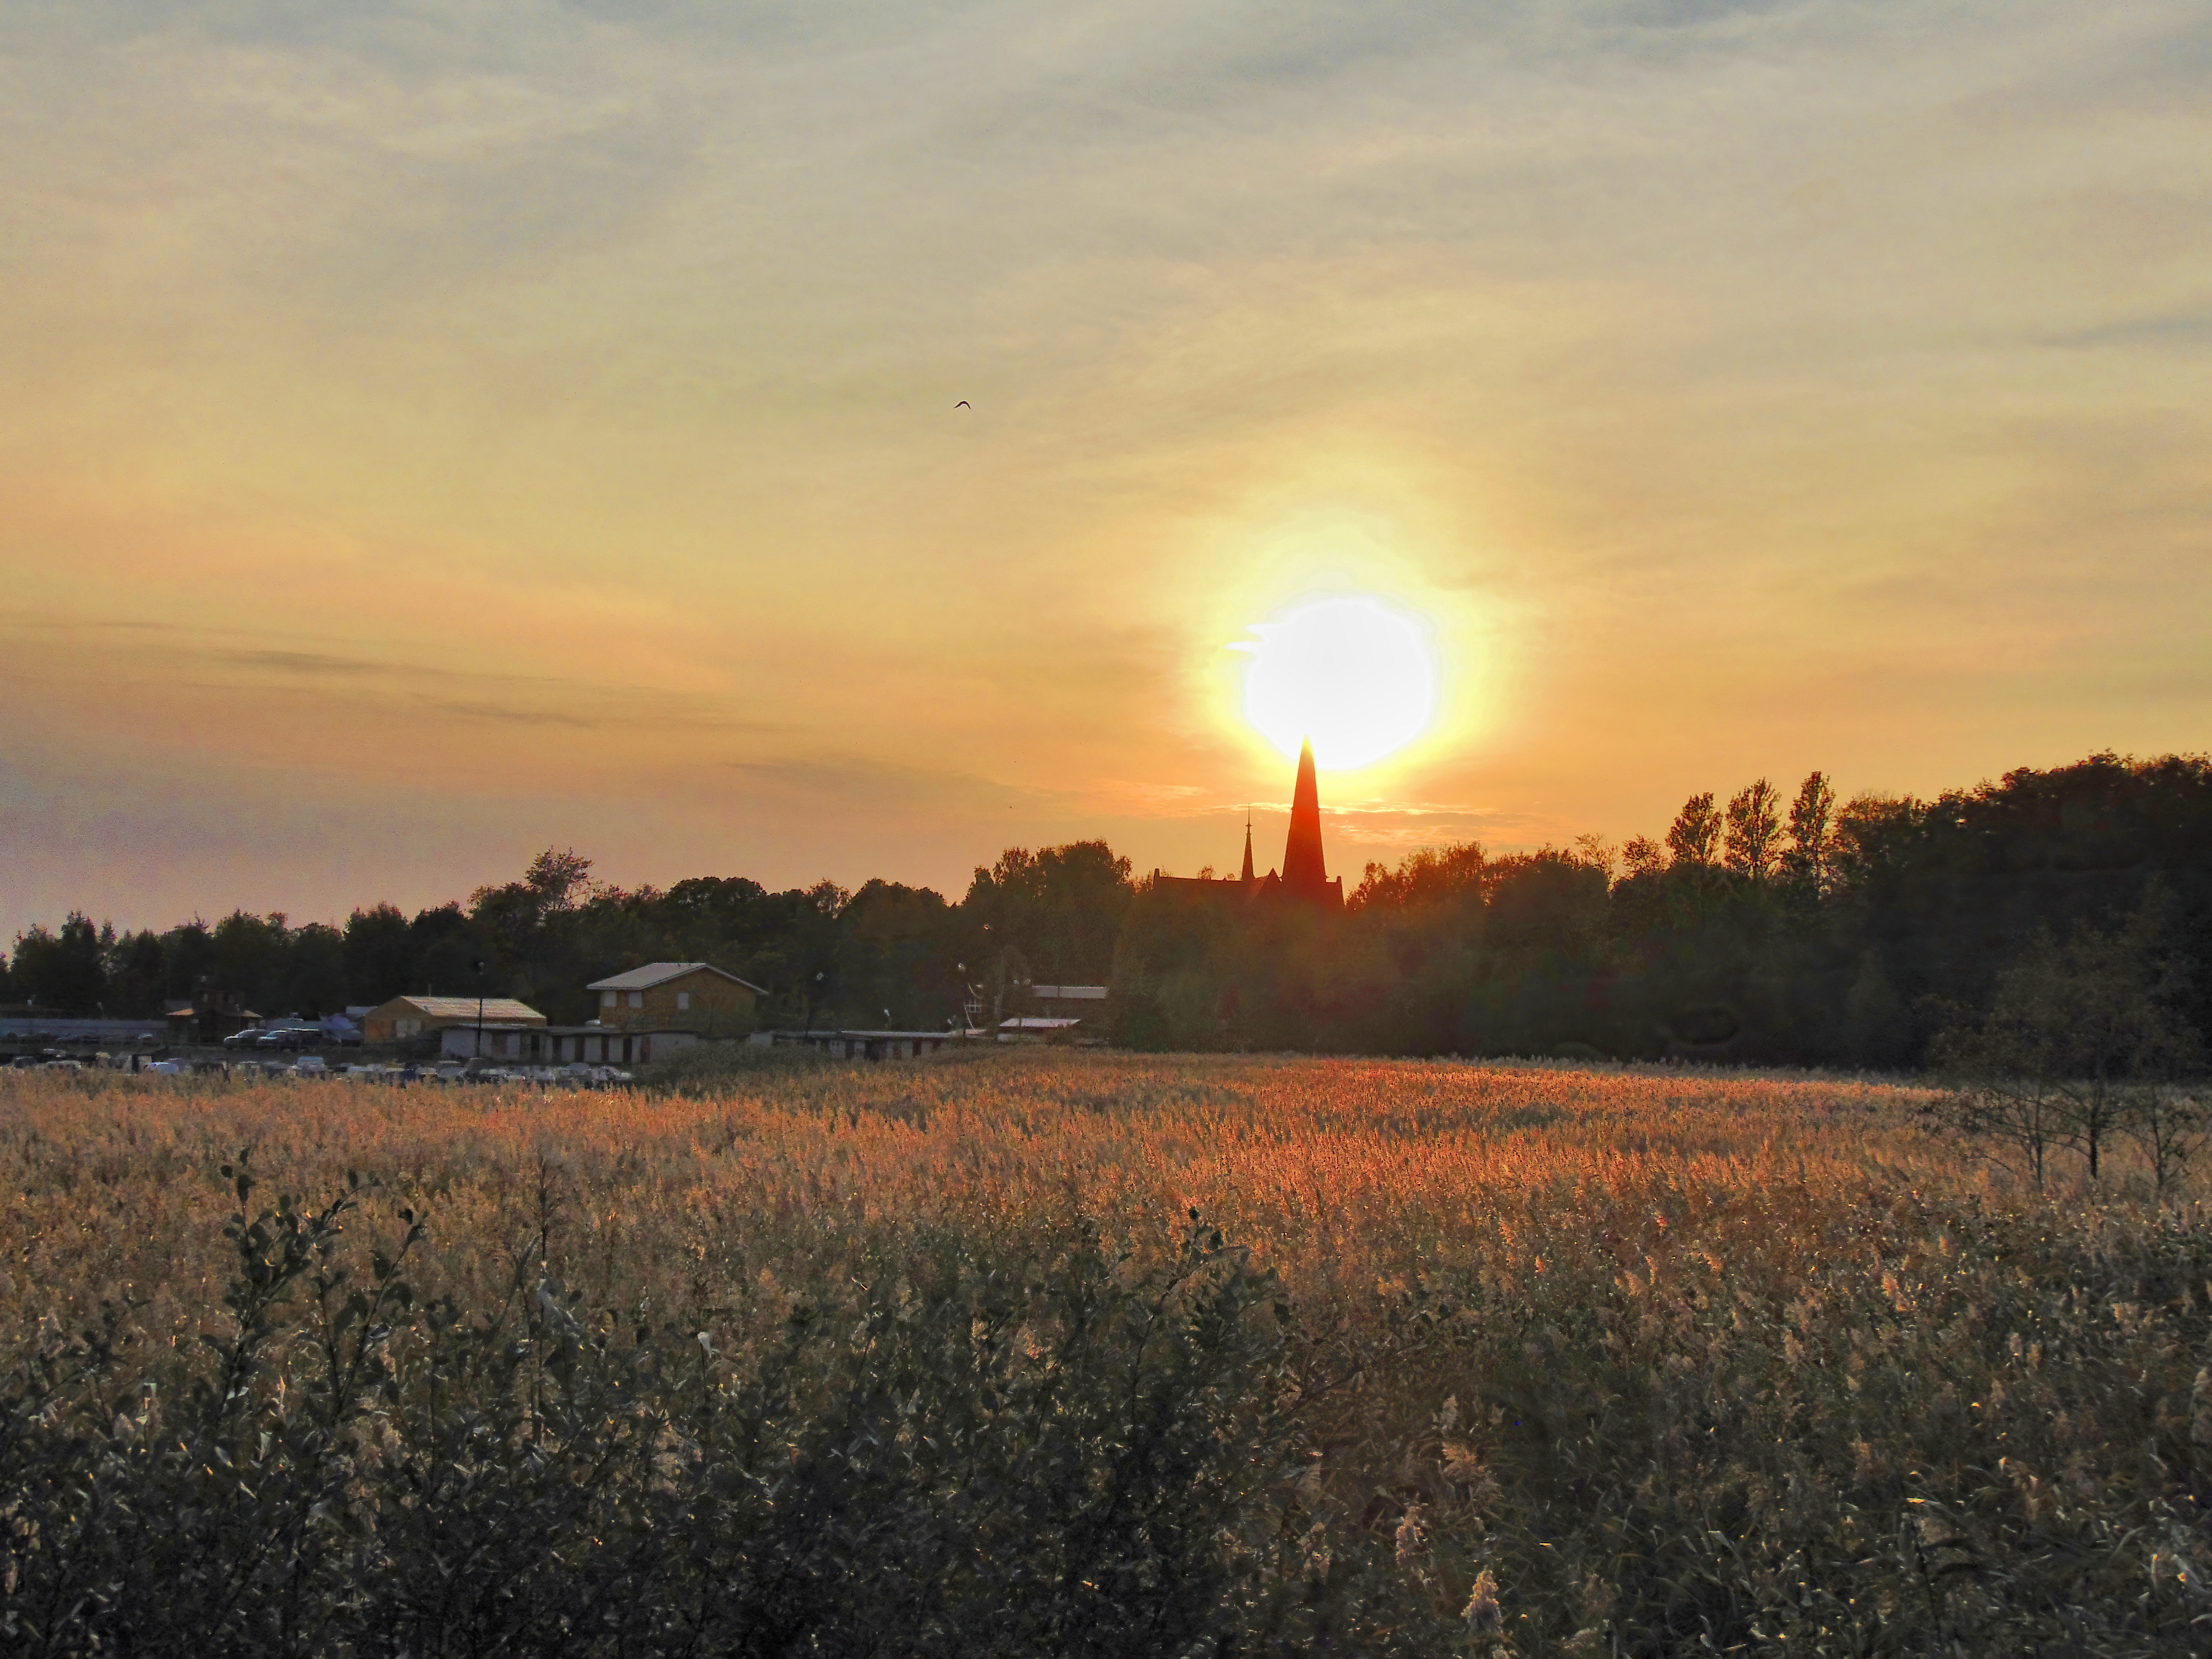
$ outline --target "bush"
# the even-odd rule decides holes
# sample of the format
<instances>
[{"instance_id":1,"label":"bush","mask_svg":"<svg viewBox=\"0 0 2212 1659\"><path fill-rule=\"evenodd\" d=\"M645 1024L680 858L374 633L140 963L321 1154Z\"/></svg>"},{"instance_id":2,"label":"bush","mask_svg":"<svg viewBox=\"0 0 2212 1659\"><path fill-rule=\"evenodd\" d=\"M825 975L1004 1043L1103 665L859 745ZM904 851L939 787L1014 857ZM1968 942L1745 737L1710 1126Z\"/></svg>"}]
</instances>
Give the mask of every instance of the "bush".
<instances>
[{"instance_id":1,"label":"bush","mask_svg":"<svg viewBox=\"0 0 2212 1659\"><path fill-rule=\"evenodd\" d=\"M951 1236L921 1239L839 1308L791 1301L775 1342L734 1358L698 1321L654 1324L644 1309L593 1308L546 1275L538 1248L520 1251L502 1307L415 1306L403 1271L427 1231L409 1208L357 1281L342 1264L341 1237L372 1182L309 1212L289 1198L249 1218L244 1158L227 1168L241 1206L227 1229L239 1268L225 1298L233 1333L170 1372L118 1392L127 1306L68 1341L49 1332L8 1389L0 1453L6 1520L0 1622L14 1653L141 1652L1011 1655L1224 1654L1358 1630L1359 1575L1340 1574L1334 1595L1305 1571L1283 1376L1285 1310L1240 1251L1194 1223L1170 1255L1146 1267L1070 1224L1038 1266L990 1262Z\"/></svg>"}]
</instances>

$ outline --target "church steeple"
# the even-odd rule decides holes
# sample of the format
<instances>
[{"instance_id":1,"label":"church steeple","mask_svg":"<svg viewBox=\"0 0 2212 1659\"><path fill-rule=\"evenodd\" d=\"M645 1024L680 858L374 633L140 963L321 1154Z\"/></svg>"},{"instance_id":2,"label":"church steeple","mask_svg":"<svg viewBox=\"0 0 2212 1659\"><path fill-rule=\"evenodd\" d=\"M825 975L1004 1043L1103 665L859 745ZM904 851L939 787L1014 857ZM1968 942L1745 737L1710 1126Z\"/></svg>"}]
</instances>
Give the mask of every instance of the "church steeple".
<instances>
[{"instance_id":1,"label":"church steeple","mask_svg":"<svg viewBox=\"0 0 2212 1659\"><path fill-rule=\"evenodd\" d=\"M1302 746L1295 786L1282 878L1284 889L1291 893L1321 896L1327 883L1322 848L1315 761L1310 738Z\"/></svg>"},{"instance_id":2,"label":"church steeple","mask_svg":"<svg viewBox=\"0 0 2212 1659\"><path fill-rule=\"evenodd\" d=\"M1255 871L1252 842L1252 827L1250 811L1248 806L1248 817L1241 877L1242 882L1248 886L1255 881Z\"/></svg>"}]
</instances>

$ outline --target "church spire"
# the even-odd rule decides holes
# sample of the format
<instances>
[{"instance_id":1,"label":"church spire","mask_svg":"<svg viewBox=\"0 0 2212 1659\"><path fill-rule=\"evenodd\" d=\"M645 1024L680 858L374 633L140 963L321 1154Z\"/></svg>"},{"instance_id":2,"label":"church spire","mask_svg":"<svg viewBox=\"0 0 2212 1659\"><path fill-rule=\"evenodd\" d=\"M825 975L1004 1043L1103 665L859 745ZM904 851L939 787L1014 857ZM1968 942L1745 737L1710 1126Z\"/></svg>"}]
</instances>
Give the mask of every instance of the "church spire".
<instances>
[{"instance_id":1,"label":"church spire","mask_svg":"<svg viewBox=\"0 0 2212 1659\"><path fill-rule=\"evenodd\" d=\"M1252 842L1252 827L1250 810L1248 805L1248 818L1243 861L1241 879L1245 885L1249 886L1255 881L1255 871Z\"/></svg>"},{"instance_id":2,"label":"church spire","mask_svg":"<svg viewBox=\"0 0 2212 1659\"><path fill-rule=\"evenodd\" d=\"M1297 769L1282 878L1284 888L1290 892L1320 896L1327 883L1322 848L1315 761L1310 738L1303 744Z\"/></svg>"}]
</instances>

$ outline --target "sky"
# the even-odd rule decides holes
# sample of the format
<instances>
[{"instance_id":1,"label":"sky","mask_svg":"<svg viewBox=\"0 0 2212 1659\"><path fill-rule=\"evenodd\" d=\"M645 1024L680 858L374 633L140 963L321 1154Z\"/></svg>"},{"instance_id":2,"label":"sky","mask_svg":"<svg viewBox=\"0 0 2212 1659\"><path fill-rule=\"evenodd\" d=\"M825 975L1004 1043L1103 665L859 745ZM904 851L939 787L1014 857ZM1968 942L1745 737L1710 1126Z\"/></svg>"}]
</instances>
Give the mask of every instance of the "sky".
<instances>
[{"instance_id":1,"label":"sky","mask_svg":"<svg viewBox=\"0 0 2212 1659\"><path fill-rule=\"evenodd\" d=\"M1263 866L1279 860L1292 765L1242 718L1239 641L1317 594L1370 593L1428 632L1442 699L1426 735L1376 765L1321 776L1331 872L1472 837L1495 849L1661 831L1687 794L1826 770L1841 791L1933 792L2091 753L2205 750L2212 710L2212 17L2202 0L2129 3L280 3L10 0L0 35L0 933L76 908L137 927L246 908L328 921L382 897L413 908L512 878L543 847L575 847L623 885L746 874L773 886L880 876L958 894L1000 848L1103 836L1141 871L1234 867L1250 804Z\"/></svg>"}]
</instances>

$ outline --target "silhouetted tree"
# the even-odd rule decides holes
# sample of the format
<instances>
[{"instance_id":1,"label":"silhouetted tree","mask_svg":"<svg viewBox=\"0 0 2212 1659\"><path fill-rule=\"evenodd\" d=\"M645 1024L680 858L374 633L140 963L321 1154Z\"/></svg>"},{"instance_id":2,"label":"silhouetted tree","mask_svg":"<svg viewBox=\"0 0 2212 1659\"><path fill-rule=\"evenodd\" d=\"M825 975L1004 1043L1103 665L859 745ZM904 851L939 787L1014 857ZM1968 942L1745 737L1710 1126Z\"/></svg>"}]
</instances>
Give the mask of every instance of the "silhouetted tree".
<instances>
[{"instance_id":1,"label":"silhouetted tree","mask_svg":"<svg viewBox=\"0 0 2212 1659\"><path fill-rule=\"evenodd\" d=\"M1704 870L1715 865L1723 827L1721 813L1716 808L1714 793L1709 792L1690 797L1669 828L1665 840L1673 866Z\"/></svg>"},{"instance_id":2,"label":"silhouetted tree","mask_svg":"<svg viewBox=\"0 0 2212 1659\"><path fill-rule=\"evenodd\" d=\"M1833 824L1835 804L1834 790L1823 772L1815 771L1807 775L1790 808L1787 823L1788 840L1781 856L1783 875L1814 897L1826 895L1833 877Z\"/></svg>"},{"instance_id":3,"label":"silhouetted tree","mask_svg":"<svg viewBox=\"0 0 2212 1659\"><path fill-rule=\"evenodd\" d=\"M1356 912L1380 906L1404 909L1423 905L1481 903L1485 891L1486 861L1480 845L1469 842L1437 849L1421 848L1408 855L1394 869L1375 861L1366 864L1362 880L1347 900L1347 908Z\"/></svg>"},{"instance_id":4,"label":"silhouetted tree","mask_svg":"<svg viewBox=\"0 0 2212 1659\"><path fill-rule=\"evenodd\" d=\"M1625 876L1629 878L1658 874L1666 866L1666 849L1659 843L1646 836L1636 836L1622 845L1621 856Z\"/></svg>"},{"instance_id":5,"label":"silhouetted tree","mask_svg":"<svg viewBox=\"0 0 2212 1659\"><path fill-rule=\"evenodd\" d=\"M106 1006L109 1012L137 1018L161 1014L166 974L165 951L161 939L149 931L142 930L119 936L106 953Z\"/></svg>"},{"instance_id":6,"label":"silhouetted tree","mask_svg":"<svg viewBox=\"0 0 2212 1659\"><path fill-rule=\"evenodd\" d=\"M63 1016L88 1017L97 1014L106 995L106 975L100 928L81 912L72 910L56 934L36 924L15 939L11 974L20 996L44 1009Z\"/></svg>"},{"instance_id":7,"label":"silhouetted tree","mask_svg":"<svg viewBox=\"0 0 2212 1659\"><path fill-rule=\"evenodd\" d=\"M313 1019L341 1012L348 1002L348 980L343 934L326 923L308 923L292 933L288 942L284 994L280 999L287 1009Z\"/></svg>"},{"instance_id":8,"label":"silhouetted tree","mask_svg":"<svg viewBox=\"0 0 2212 1659\"><path fill-rule=\"evenodd\" d=\"M1726 810L1723 858L1727 868L1749 880L1754 886L1763 884L1775 867L1781 830L1778 793L1764 776L1733 796Z\"/></svg>"},{"instance_id":9,"label":"silhouetted tree","mask_svg":"<svg viewBox=\"0 0 2212 1659\"><path fill-rule=\"evenodd\" d=\"M476 995L480 981L473 963L495 956L491 938L475 928L457 902L419 911L409 924L411 983L405 988L408 992L455 996ZM483 987L493 994L504 994L504 982Z\"/></svg>"},{"instance_id":10,"label":"silhouetted tree","mask_svg":"<svg viewBox=\"0 0 2212 1659\"><path fill-rule=\"evenodd\" d=\"M2007 1143L2018 1152L2038 1187L2043 1183L2049 1150L2069 1146L2083 1155L2091 1180L2100 1177L2103 1148L2117 1133L2142 1132L2160 1187L2190 1147L2194 1117L2163 1097L2164 1086L2198 1057L2197 1036L2175 1018L2173 1004L2188 972L2165 943L2172 904L2163 883L2154 883L2132 913L2110 930L2079 923L2062 946L2046 924L2039 924L2022 954L2000 971L1987 1012L1940 1032L1933 1048L1937 1062L1960 1085L1951 1116L1959 1127Z\"/></svg>"},{"instance_id":11,"label":"silhouetted tree","mask_svg":"<svg viewBox=\"0 0 2212 1659\"><path fill-rule=\"evenodd\" d=\"M349 917L343 936L343 957L348 1000L352 1006L374 1006L416 988L413 970L415 943L407 917L394 905L380 902L365 909L355 909Z\"/></svg>"},{"instance_id":12,"label":"silhouetted tree","mask_svg":"<svg viewBox=\"0 0 2212 1659\"><path fill-rule=\"evenodd\" d=\"M211 982L214 951L211 932L203 920L198 918L173 928L162 936L163 954L164 999L182 1001L192 1000Z\"/></svg>"},{"instance_id":13,"label":"silhouetted tree","mask_svg":"<svg viewBox=\"0 0 2212 1659\"><path fill-rule=\"evenodd\" d=\"M988 930L993 952L1009 952L1029 975L1060 982L1102 982L1110 971L1117 939L1133 889L1129 860L1115 854L1104 841L1088 841L1041 849L1007 848L991 868L977 867L962 908L979 929Z\"/></svg>"},{"instance_id":14,"label":"silhouetted tree","mask_svg":"<svg viewBox=\"0 0 2212 1659\"><path fill-rule=\"evenodd\" d=\"M842 905L838 915L837 1003L856 1023L871 1025L886 1022L897 1028L940 1028L959 1012L963 994L955 963L961 959L957 917L941 895L933 890L871 879Z\"/></svg>"}]
</instances>

